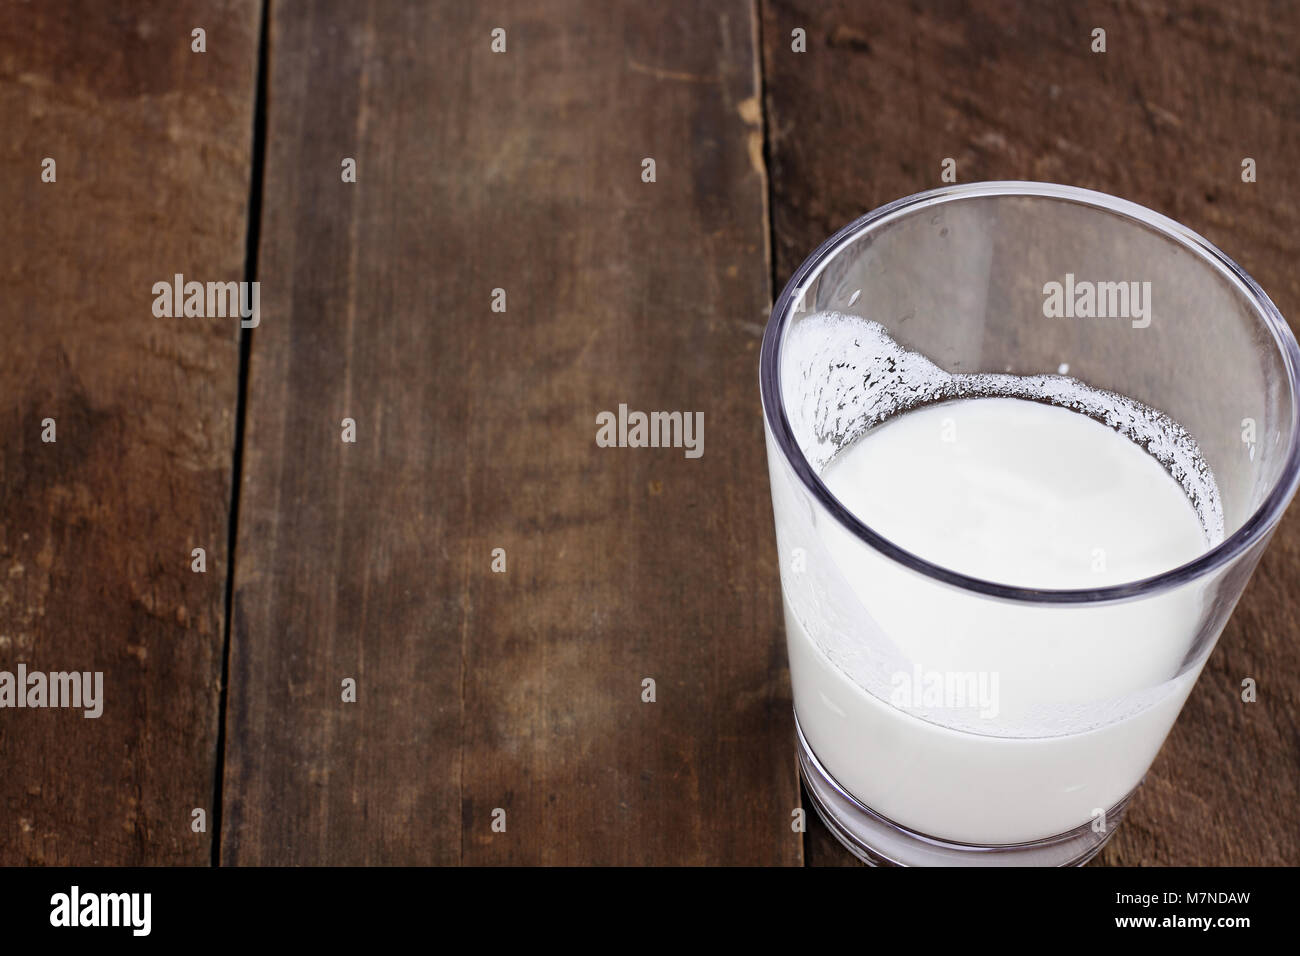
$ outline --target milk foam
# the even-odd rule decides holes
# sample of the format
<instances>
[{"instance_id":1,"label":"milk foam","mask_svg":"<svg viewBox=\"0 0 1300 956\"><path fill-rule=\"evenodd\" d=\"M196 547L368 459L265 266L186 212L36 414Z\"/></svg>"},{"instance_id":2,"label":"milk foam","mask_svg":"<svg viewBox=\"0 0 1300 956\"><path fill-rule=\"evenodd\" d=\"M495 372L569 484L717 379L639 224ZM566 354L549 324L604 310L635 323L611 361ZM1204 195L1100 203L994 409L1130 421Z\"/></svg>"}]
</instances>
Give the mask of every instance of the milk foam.
<instances>
[{"instance_id":1,"label":"milk foam","mask_svg":"<svg viewBox=\"0 0 1300 956\"><path fill-rule=\"evenodd\" d=\"M872 427L897 414L930 403L964 398L997 397L1026 399L1068 408L1101 422L1147 451L1182 487L1204 531L1207 546L1217 545L1224 537L1223 508L1217 484L1193 437L1169 416L1118 393L1094 388L1066 375L1019 376L995 373L948 373L920 354L903 349L881 325L858 316L835 312L816 313L794 324L783 345L784 397L795 439L814 468L823 471L833 458Z\"/></svg>"}]
</instances>

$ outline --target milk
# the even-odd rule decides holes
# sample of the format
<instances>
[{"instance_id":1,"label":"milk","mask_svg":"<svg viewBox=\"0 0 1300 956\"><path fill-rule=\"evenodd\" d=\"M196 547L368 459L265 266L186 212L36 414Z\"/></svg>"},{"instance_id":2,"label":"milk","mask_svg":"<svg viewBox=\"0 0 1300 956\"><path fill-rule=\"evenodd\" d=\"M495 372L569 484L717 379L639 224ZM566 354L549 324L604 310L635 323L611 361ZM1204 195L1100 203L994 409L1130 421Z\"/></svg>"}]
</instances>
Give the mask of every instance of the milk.
<instances>
[{"instance_id":1,"label":"milk","mask_svg":"<svg viewBox=\"0 0 1300 956\"><path fill-rule=\"evenodd\" d=\"M783 566L789 658L797 717L809 746L826 771L858 801L904 827L941 839L971 844L1011 844L1043 839L1092 822L1134 789L1159 750L1205 660L1196 643L1209 584L1188 585L1124 603L1050 605L1002 600L937 582L870 547L836 521L802 503L774 458L773 491L782 548L800 560ZM985 581L1041 589L1088 589L1141 580L1194 560L1223 534L1217 490L1190 437L1153 410L1061 377L949 376L858 322L852 325L852 387L873 360L889 373L862 378L882 392L865 397L832 380L791 422L831 494L863 523L895 545L935 565Z\"/></svg>"},{"instance_id":2,"label":"milk","mask_svg":"<svg viewBox=\"0 0 1300 956\"><path fill-rule=\"evenodd\" d=\"M932 405L902 414L869 432L831 462L821 476L835 497L874 531L928 561L983 580L1019 586L1052 589L1088 588L1134 581L1176 568L1206 550L1205 534L1183 490L1154 458L1107 426L1068 409L1020 399L988 397Z\"/></svg>"}]
</instances>

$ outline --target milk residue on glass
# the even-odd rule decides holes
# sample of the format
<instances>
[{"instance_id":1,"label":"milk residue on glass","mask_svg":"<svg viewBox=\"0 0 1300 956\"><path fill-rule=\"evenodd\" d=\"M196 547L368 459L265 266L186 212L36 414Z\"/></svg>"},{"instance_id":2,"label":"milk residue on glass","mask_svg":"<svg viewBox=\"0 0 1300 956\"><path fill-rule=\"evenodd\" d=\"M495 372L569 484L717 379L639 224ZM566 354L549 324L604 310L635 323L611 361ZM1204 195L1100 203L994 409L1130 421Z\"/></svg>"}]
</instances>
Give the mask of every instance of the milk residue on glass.
<instances>
[{"instance_id":1,"label":"milk residue on glass","mask_svg":"<svg viewBox=\"0 0 1300 956\"><path fill-rule=\"evenodd\" d=\"M813 314L792 326L783 345L784 392L788 417L797 443L815 470L822 473L837 455L873 427L898 414L924 405L968 398L1005 397L1042 402L1076 411L1104 424L1147 451L1182 487L1204 532L1207 548L1219 544L1224 538L1224 515L1217 484L1192 435L1167 415L1121 394L1092 387L1068 376L1049 374L1024 376L996 373L948 373L919 353L908 351L892 339L883 325L855 315L830 311Z\"/></svg>"}]
</instances>

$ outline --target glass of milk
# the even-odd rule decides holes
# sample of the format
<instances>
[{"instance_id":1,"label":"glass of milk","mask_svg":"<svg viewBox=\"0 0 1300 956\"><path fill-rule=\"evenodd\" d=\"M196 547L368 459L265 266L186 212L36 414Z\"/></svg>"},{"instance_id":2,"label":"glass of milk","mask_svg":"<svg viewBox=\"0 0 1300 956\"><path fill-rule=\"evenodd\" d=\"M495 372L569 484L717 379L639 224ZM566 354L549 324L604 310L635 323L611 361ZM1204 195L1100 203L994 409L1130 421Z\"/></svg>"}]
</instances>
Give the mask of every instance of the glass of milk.
<instances>
[{"instance_id":1,"label":"glass of milk","mask_svg":"<svg viewBox=\"0 0 1300 956\"><path fill-rule=\"evenodd\" d=\"M1205 239L1160 214L1103 194L1049 183L989 182L944 188L899 200L861 218L824 243L798 270L777 301L762 344L761 383L800 761L808 791L828 827L865 862L907 865L1062 865L1086 863L1106 842L1168 733L1297 484L1300 467L1300 348L1272 302L1244 271Z\"/></svg>"}]
</instances>

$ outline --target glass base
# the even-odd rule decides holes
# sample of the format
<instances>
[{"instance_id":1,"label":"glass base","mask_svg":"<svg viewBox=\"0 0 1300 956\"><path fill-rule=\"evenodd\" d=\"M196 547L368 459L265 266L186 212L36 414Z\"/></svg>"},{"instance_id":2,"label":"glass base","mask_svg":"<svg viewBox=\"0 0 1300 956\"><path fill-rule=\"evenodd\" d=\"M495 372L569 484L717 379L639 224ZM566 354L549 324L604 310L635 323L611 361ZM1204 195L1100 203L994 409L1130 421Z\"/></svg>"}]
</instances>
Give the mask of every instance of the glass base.
<instances>
[{"instance_id":1,"label":"glass base","mask_svg":"<svg viewBox=\"0 0 1300 956\"><path fill-rule=\"evenodd\" d=\"M912 831L876 813L851 796L821 765L804 736L796 712L795 723L801 772L814 806L828 828L853 855L868 865L879 866L1081 866L1098 853L1114 833L1136 789L1128 794L1104 814L1107 825L1104 833L1096 833L1088 823L1068 832L1029 843L1002 845L978 845L955 843Z\"/></svg>"}]
</instances>

